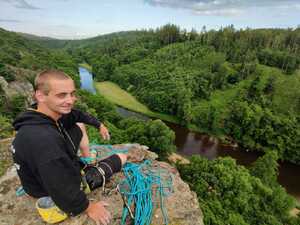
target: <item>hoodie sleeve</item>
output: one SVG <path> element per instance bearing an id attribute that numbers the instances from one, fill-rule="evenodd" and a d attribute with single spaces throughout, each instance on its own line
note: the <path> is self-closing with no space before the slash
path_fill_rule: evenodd
<path id="1" fill-rule="evenodd" d="M 43 184 L 49 194 L 57 206 L 62 210 L 70 215 L 74 216 L 79 214 L 87 209 L 89 202 L 84 192 L 80 188 L 81 182 L 81 178 L 79 172 L 75 169 L 73 164 L 71 160 L 62 156 L 61 158 L 53 159 L 45 163 L 39 165 L 38 168 L 39 173 L 42 179 Z"/>
<path id="2" fill-rule="evenodd" d="M 68 128 L 72 127 L 75 123 L 80 122 L 90 125 L 91 125 L 98 129 L 100 126 L 101 122 L 93 116 L 87 113 L 76 109 L 72 109 L 72 111 L 68 114 L 65 115 L 60 119 L 64 126 L 64 127 L 68 129 Z"/>

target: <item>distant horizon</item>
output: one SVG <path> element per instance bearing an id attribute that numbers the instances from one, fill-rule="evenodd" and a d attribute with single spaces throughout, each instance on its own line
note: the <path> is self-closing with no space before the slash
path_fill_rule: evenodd
<path id="1" fill-rule="evenodd" d="M 47 36 L 41 36 L 37 34 L 35 34 L 23 32 L 16 31 L 7 29 L 0 26 L 0 29 L 3 29 L 9 32 L 13 32 L 19 34 L 30 35 L 38 37 L 36 38 L 41 38 L 57 40 L 66 40 L 64 41 L 81 40 L 90 39 L 98 37 L 112 34 L 126 32 L 135 32 L 144 31 L 144 30 L 148 31 L 152 29 L 154 30 L 163 26 L 167 24 L 165 24 L 159 27 L 146 29 L 145 28 L 133 30 L 124 30 L 116 31 L 109 33 L 94 35 L 96 36 L 85 37 L 79 38 L 81 37 L 73 38 L 63 38 Z M 239 29 L 235 27 L 234 28 L 236 31 L 249 29 L 253 30 L 266 29 L 280 29 L 285 30 L 290 29 L 294 30 L 300 28 L 300 25 L 299 25 L 295 27 L 279 28 L 281 27 L 270 27 L 252 28 L 248 27 L 244 28 L 239 28 Z M 211 30 L 217 31 L 223 28 L 231 26 L 233 24 L 226 26 L 218 28 L 219 29 L 205 29 L 208 31 L 213 31 Z M 199 35 L 201 32 L 202 31 L 196 30 L 196 31 Z M 180 27 L 180 29 L 185 29 L 184 27 Z M 190 32 L 190 30 L 187 30 L 187 32 Z"/>
<path id="2" fill-rule="evenodd" d="M 122 32 L 146 29 L 155 29 L 169 23 L 177 25 L 189 31 L 194 28 L 199 33 L 202 27 L 206 26 L 207 30 L 218 30 L 222 27 L 233 25 L 237 30 L 249 28 L 252 29 L 277 29 L 297 28 L 300 23 L 300 0 L 236 0 L 132 0 L 128 1 L 114 0 L 89 0 L 85 2 L 78 0 L 52 0 L 51 2 L 43 0 L 0 0 L 0 26 L 9 31 L 26 33 L 42 37 L 46 37 L 65 40 L 74 40 L 90 38 L 117 32 Z"/>

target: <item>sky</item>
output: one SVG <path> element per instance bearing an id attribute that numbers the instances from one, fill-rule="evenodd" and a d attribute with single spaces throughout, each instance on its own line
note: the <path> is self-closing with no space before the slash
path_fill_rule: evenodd
<path id="1" fill-rule="evenodd" d="M 243 28 L 295 28 L 300 25 L 300 0 L 84 0 L 0 0 L 0 27 L 12 31 L 28 33 L 37 35 L 63 39 L 78 39 L 92 37 L 113 32 L 157 28 L 169 23 L 175 24 L 189 31 L 193 28 L 199 32 L 205 26 L 206 30 L 215 29 L 231 25 L 238 29 Z"/>

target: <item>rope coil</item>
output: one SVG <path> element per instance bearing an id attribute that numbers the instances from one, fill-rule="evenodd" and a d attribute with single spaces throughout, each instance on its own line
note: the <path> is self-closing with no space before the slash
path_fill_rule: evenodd
<path id="1" fill-rule="evenodd" d="M 164 224 L 168 225 L 168 219 L 166 210 L 164 206 L 164 197 L 171 193 L 172 189 L 172 177 L 164 171 L 160 169 L 156 170 L 156 172 L 152 169 L 152 165 L 151 161 L 147 160 L 140 164 L 130 163 L 126 163 L 123 169 L 124 174 L 125 178 L 118 186 L 118 190 L 121 194 L 124 201 L 125 206 L 123 209 L 121 224 L 123 225 L 126 224 L 126 219 L 129 213 L 132 219 L 134 219 L 134 225 L 148 225 L 151 223 L 155 201 L 154 200 L 155 198 L 159 198 L 160 207 L 164 218 Z M 161 174 L 165 172 L 164 176 Z M 132 212 L 132 211 L 134 211 L 134 216 Z"/>
<path id="2" fill-rule="evenodd" d="M 160 206 L 163 216 L 164 224 L 168 225 L 168 218 L 166 209 L 164 205 L 164 197 L 168 196 L 173 191 L 172 187 L 173 179 L 171 174 L 167 171 L 163 169 L 155 167 L 150 160 L 145 160 L 143 163 L 139 164 L 127 162 L 123 167 L 122 171 L 123 171 L 125 178 L 117 185 L 117 189 L 121 195 L 124 203 L 124 206 L 122 214 L 121 224 L 125 225 L 128 214 L 134 222 L 134 225 L 150 225 L 152 219 L 154 208 Z M 88 164 L 102 158 L 118 153 L 128 153 L 128 149 L 116 149 L 111 145 L 99 145 L 95 144 L 91 146 L 91 151 L 94 151 L 96 157 L 82 158 L 81 159 L 84 163 Z"/>

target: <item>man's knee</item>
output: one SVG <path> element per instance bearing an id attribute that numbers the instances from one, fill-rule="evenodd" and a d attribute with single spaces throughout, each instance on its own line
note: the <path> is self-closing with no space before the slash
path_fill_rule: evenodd
<path id="1" fill-rule="evenodd" d="M 127 159 L 127 154 L 122 153 L 118 153 L 115 155 L 118 155 L 121 161 L 122 165 L 122 166 L 126 163 Z"/>

